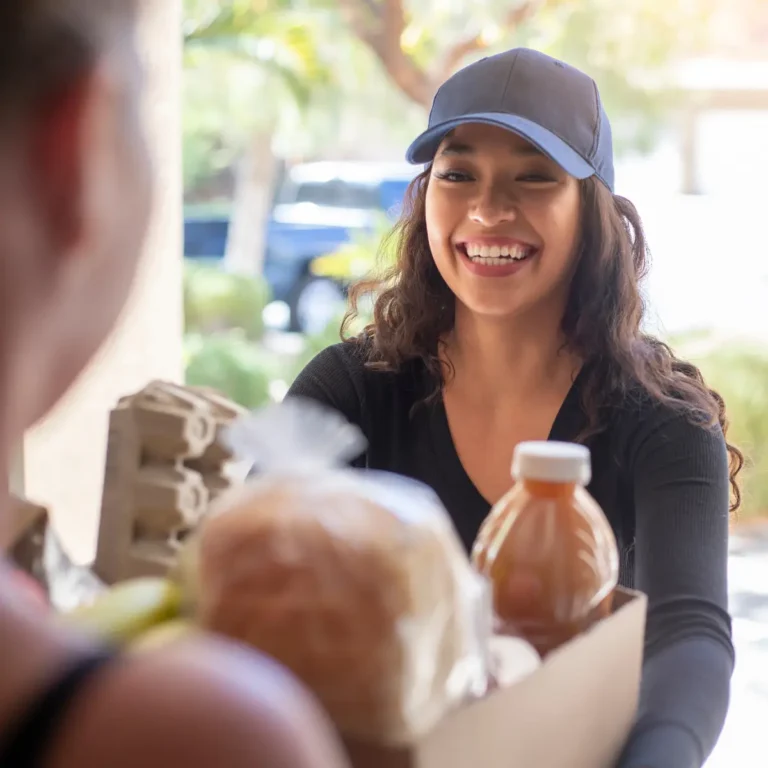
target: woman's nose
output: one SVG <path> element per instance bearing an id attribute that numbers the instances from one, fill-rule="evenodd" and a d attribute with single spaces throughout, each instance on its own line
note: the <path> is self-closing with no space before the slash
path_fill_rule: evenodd
<path id="1" fill-rule="evenodd" d="M 489 186 L 481 191 L 473 201 L 470 211 L 470 220 L 486 227 L 492 227 L 505 222 L 514 221 L 517 216 L 516 201 L 508 192 L 496 186 Z"/>

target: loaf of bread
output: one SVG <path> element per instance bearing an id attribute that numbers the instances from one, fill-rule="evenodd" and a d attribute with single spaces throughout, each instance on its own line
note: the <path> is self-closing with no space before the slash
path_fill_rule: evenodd
<path id="1" fill-rule="evenodd" d="M 197 615 L 204 626 L 266 652 L 287 666 L 318 696 L 343 735 L 384 744 L 405 744 L 423 734 L 485 679 L 484 632 L 490 629 L 490 605 L 486 619 L 481 596 L 483 585 L 475 577 L 447 514 L 432 491 L 419 483 L 390 474 L 338 469 L 326 471 L 284 471 L 268 474 L 221 498 L 198 532 L 196 543 Z"/>

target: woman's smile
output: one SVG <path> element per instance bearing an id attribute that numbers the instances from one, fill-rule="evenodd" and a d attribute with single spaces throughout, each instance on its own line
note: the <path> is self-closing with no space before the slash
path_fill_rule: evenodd
<path id="1" fill-rule="evenodd" d="M 474 238 L 456 242 L 455 246 L 462 264 L 473 274 L 483 277 L 496 278 L 508 276 L 516 273 L 539 254 L 539 248 L 523 241 L 512 238 L 484 238 Z"/>

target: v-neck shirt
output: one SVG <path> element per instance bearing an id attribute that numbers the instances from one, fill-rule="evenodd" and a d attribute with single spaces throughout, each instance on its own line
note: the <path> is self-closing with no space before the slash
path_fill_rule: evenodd
<path id="1" fill-rule="evenodd" d="M 491 509 L 491 505 L 466 472 L 456 449 L 443 397 L 438 396 L 431 402 L 424 404 L 427 424 L 424 434 L 429 440 L 435 455 L 435 469 L 442 474 L 442 482 L 430 485 L 441 494 L 443 502 L 449 510 L 466 548 L 470 550 L 480 525 Z M 548 440 L 572 442 L 585 424 L 578 407 L 581 385 L 587 369 L 583 367 L 575 378 L 556 414 L 548 435 Z M 425 374 L 421 393 L 426 400 L 436 387 Z M 414 438 L 421 434 L 418 422 L 414 426 Z M 450 502 L 445 501 L 450 495 Z"/>
<path id="2" fill-rule="evenodd" d="M 678 409 L 658 403 L 635 391 L 611 413 L 609 427 L 589 441 L 593 474 L 588 489 L 605 513 L 615 533 L 620 551 L 620 583 L 649 595 L 642 694 L 637 722 L 620 764 L 622 768 L 700 768 L 718 739 L 727 709 L 734 656 L 727 602 L 727 549 L 729 514 L 728 460 L 724 437 L 719 429 L 698 425 Z M 308 364 L 292 385 L 287 397 L 307 397 L 335 409 L 363 431 L 368 443 L 366 451 L 351 463 L 354 467 L 390 471 L 419 480 L 432 488 L 444 504 L 468 552 L 490 507 L 464 469 L 453 441 L 445 408 L 434 381 L 421 360 L 406 362 L 397 373 L 366 368 L 367 343 L 347 342 L 327 347 Z M 566 396 L 552 426 L 549 440 L 574 441 L 588 423 L 581 406 L 583 368 Z"/>

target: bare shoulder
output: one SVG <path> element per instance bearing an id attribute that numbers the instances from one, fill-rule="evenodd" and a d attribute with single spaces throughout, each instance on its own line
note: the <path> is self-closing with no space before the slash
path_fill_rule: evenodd
<path id="1" fill-rule="evenodd" d="M 213 641 L 195 641 L 140 658 L 128 659 L 97 683 L 72 713 L 50 763 L 50 768 L 77 765 L 81 768 L 135 768 L 165 768 L 174 765 L 196 768 L 344 768 L 347 764 L 336 734 L 315 700 L 282 668 L 263 656 L 231 645 Z"/>

